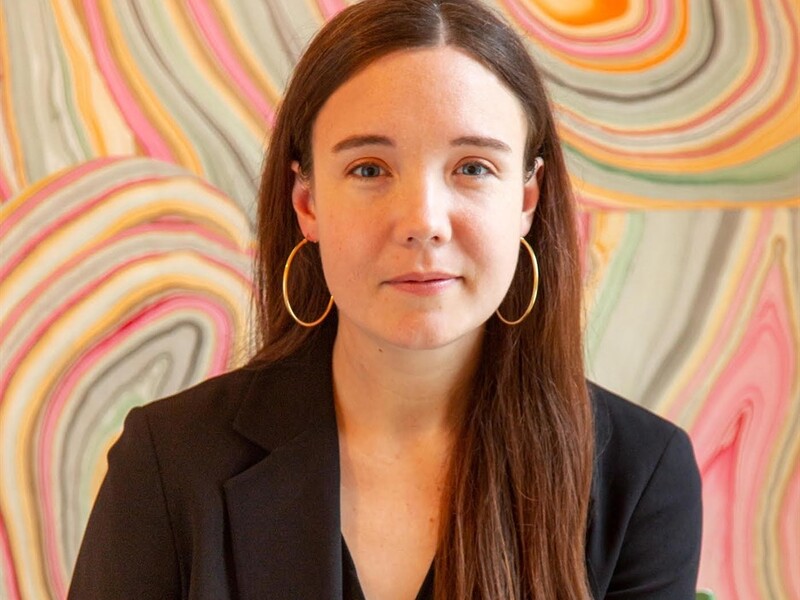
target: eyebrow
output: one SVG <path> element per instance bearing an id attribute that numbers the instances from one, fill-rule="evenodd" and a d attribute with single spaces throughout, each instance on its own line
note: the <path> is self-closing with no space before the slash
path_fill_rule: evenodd
<path id="1" fill-rule="evenodd" d="M 395 144 L 390 138 L 380 135 L 353 135 L 342 140 L 333 146 L 333 152 L 336 153 L 346 150 L 363 146 L 372 145 L 377 145 L 393 147 Z"/>
<path id="2" fill-rule="evenodd" d="M 463 136 L 453 140 L 451 143 L 452 146 L 471 146 L 484 147 L 506 152 L 510 152 L 512 151 L 509 145 L 499 139 L 481 136 Z"/>
<path id="3" fill-rule="evenodd" d="M 395 143 L 391 138 L 381 135 L 352 135 L 340 141 L 333 146 L 333 152 L 336 153 L 355 148 L 372 145 L 394 147 Z M 480 136 L 461 136 L 451 141 L 451 146 L 472 146 L 489 148 L 505 152 L 510 152 L 512 151 L 509 145 L 495 138 Z"/>

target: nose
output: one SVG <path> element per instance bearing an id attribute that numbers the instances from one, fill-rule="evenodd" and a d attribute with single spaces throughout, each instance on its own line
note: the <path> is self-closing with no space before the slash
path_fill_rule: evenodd
<path id="1" fill-rule="evenodd" d="M 432 179 L 425 180 L 421 179 L 397 190 L 398 194 L 394 201 L 396 208 L 395 236 L 398 243 L 408 246 L 419 245 L 440 245 L 449 241 L 452 236 L 451 213 L 451 201 L 449 192 L 444 185 L 439 185 Z"/>

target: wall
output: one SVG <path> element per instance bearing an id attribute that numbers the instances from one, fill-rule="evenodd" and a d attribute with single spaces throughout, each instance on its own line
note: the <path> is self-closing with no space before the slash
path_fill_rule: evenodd
<path id="1" fill-rule="evenodd" d="M 109 2 L 53 0 L 49 3 L 4 0 L 0 6 L 0 511 L 0 598 L 63 598 L 92 500 L 106 469 L 105 453 L 117 436 L 127 410 L 241 363 L 246 355 L 253 202 L 264 144 L 283 85 L 302 48 L 321 22 L 341 8 L 339 0 L 210 0 Z M 505 0 L 497 5 L 526 34 L 547 75 L 559 114 L 564 144 L 581 203 L 587 289 L 587 360 L 592 378 L 681 424 L 692 436 L 704 478 L 705 538 L 699 583 L 725 599 L 800 598 L 800 274 L 800 117 L 798 11 L 796 0 L 584 0 Z"/>

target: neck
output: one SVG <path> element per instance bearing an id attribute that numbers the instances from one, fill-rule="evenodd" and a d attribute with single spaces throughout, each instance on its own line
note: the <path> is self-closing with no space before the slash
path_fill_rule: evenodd
<path id="1" fill-rule="evenodd" d="M 467 396 L 466 392 L 478 362 L 482 338 L 482 330 L 441 348 L 421 350 L 412 350 L 384 345 L 353 330 L 340 322 L 333 350 L 333 375 L 337 417 L 341 432 L 350 436 L 397 441 L 412 441 L 421 437 L 447 435 L 455 429 L 463 412 Z"/>

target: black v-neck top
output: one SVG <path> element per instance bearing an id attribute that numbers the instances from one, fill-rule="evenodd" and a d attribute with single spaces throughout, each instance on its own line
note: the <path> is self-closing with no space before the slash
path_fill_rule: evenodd
<path id="1" fill-rule="evenodd" d="M 342 550 L 343 600 L 366 600 L 365 596 L 361 587 L 354 562 L 343 536 L 342 537 Z M 432 563 L 420 588 L 416 596 L 416 600 L 433 600 L 433 596 L 434 568 Z"/>
<path id="2" fill-rule="evenodd" d="M 311 337 L 306 351 L 269 366 L 244 368 L 208 381 L 174 397 L 130 410 L 121 436 L 108 454 L 108 470 L 91 514 L 72 577 L 68 599 L 104 598 L 230 600 L 237 598 L 342 598 L 343 559 L 340 520 L 340 461 L 331 369 L 332 343 L 318 343 Z M 689 437 L 676 426 L 590 383 L 596 447 L 586 545 L 586 569 L 594 598 L 622 600 L 694 600 L 702 532 L 701 480 Z M 356 579 L 351 566 L 349 591 Z"/>

